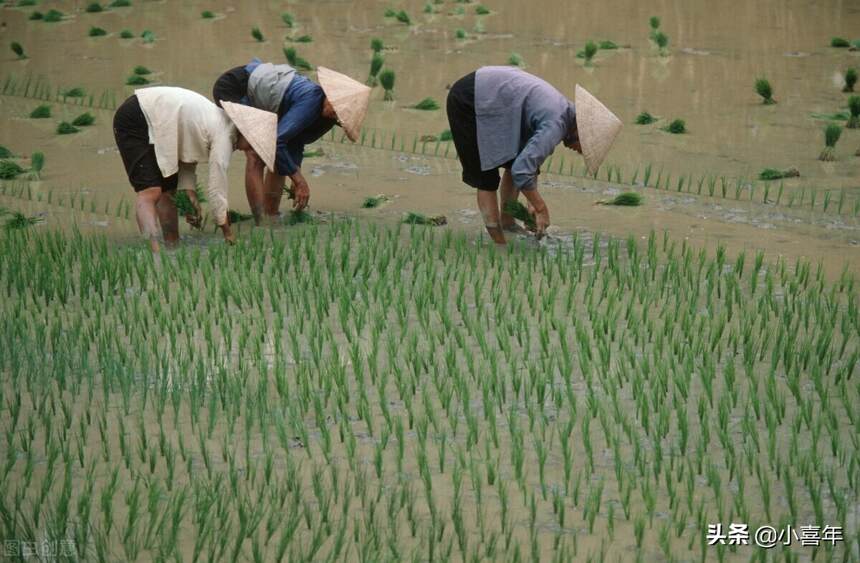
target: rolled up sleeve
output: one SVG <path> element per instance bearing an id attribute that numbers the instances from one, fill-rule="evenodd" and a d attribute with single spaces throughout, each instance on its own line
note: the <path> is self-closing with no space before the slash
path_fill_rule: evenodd
<path id="1" fill-rule="evenodd" d="M 209 163 L 209 180 L 207 188 L 207 195 L 211 212 L 217 225 L 222 225 L 227 222 L 228 204 L 228 180 L 227 173 L 233 149 L 232 140 L 229 135 L 223 135 L 215 140 L 210 148 Z"/>
<path id="2" fill-rule="evenodd" d="M 531 137 L 514 161 L 511 169 L 514 185 L 518 190 L 529 190 L 535 187 L 540 167 L 546 159 L 565 136 L 565 128 L 561 122 L 550 121 L 541 125 Z"/>
<path id="3" fill-rule="evenodd" d="M 278 135 L 276 151 L 276 171 L 279 175 L 286 176 L 294 174 L 298 169 L 301 163 L 301 158 L 295 159 L 294 139 L 303 131 L 315 123 L 319 116 L 324 95 L 320 91 L 309 92 L 294 102 L 278 122 Z"/>

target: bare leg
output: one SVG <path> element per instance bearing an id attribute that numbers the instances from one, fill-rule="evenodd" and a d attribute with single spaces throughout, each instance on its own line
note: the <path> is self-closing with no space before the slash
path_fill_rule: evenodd
<path id="1" fill-rule="evenodd" d="M 501 209 L 500 216 L 500 224 L 503 229 L 511 229 L 516 227 L 514 217 L 504 212 L 505 204 L 511 201 L 516 201 L 519 196 L 519 191 L 514 187 L 512 175 L 511 171 L 506 169 L 503 174 L 500 185 L 500 205 Z"/>
<path id="2" fill-rule="evenodd" d="M 488 233 L 495 243 L 500 244 L 507 244 L 502 230 L 500 227 L 500 213 L 498 199 L 496 191 L 477 190 L 477 203 Z"/>
<path id="3" fill-rule="evenodd" d="M 264 180 L 264 164 L 261 159 L 251 152 L 246 152 L 245 186 L 248 203 L 257 225 L 260 225 L 262 219 L 265 212 L 265 196 L 263 178 Z"/>
<path id="4" fill-rule="evenodd" d="M 161 187 L 151 187 L 137 192 L 135 208 L 137 222 L 141 232 L 149 241 L 151 250 L 155 253 L 159 253 L 158 234 L 158 216 L 156 210 L 156 205 L 161 196 L 162 192 Z"/>
<path id="5" fill-rule="evenodd" d="M 265 214 L 272 218 L 277 217 L 283 193 L 285 182 L 285 177 L 266 171 L 264 183 L 265 191 L 265 197 L 264 206 Z"/>
<path id="6" fill-rule="evenodd" d="M 179 240 L 179 230 L 178 212 L 175 203 L 175 192 L 162 191 L 161 195 L 157 202 L 156 207 L 157 213 L 165 243 L 168 248 L 177 247 Z"/>

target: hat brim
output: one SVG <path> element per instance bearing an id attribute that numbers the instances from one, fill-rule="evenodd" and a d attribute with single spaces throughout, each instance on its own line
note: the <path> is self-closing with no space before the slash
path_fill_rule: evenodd
<path id="1" fill-rule="evenodd" d="M 270 171 L 275 172 L 275 156 L 277 141 L 277 114 L 236 103 L 222 101 L 223 109 L 242 135 L 248 142 Z"/>
<path id="2" fill-rule="evenodd" d="M 370 98 L 371 88 L 345 75 L 324 67 L 317 67 L 317 78 L 327 98 L 331 104 L 338 118 L 340 124 L 347 136 L 352 142 L 356 142 L 360 135 L 361 126 L 367 114 Z"/>

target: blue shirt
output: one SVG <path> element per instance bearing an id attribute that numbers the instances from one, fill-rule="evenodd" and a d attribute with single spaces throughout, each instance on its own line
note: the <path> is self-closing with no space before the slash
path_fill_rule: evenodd
<path id="1" fill-rule="evenodd" d="M 320 115 L 325 95 L 321 87 L 304 76 L 296 74 L 285 92 L 278 111 L 277 142 L 275 160 L 275 172 L 282 176 L 289 176 L 297 172 L 302 163 L 305 145 L 316 141 L 326 133 L 336 124 L 335 120 L 326 119 Z M 244 68 L 250 74 L 262 62 L 256 58 Z M 246 96 L 241 103 L 249 104 Z"/>

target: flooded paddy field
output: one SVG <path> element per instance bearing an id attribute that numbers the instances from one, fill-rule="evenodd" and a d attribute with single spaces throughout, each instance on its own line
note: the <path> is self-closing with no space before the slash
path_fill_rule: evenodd
<path id="1" fill-rule="evenodd" d="M 124 3 L 0 2 L 0 143 L 21 171 L 0 182 L 0 534 L 10 559 L 94 561 L 860 561 L 860 216 L 860 129 L 848 128 L 847 69 L 860 67 L 860 6 L 855 2 L 649 3 L 615 0 L 588 5 L 557 2 L 181 2 L 138 0 Z M 303 169 L 311 185 L 311 224 L 260 228 L 238 222 L 238 245 L 225 246 L 209 221 L 199 233 L 182 225 L 182 247 L 154 259 L 138 236 L 133 197 L 112 135 L 113 111 L 141 82 L 182 86 L 209 95 L 218 74 L 255 56 L 280 63 L 289 47 L 300 57 L 365 80 L 371 62 L 371 38 L 382 38 L 385 67 L 396 72 L 393 102 L 376 87 L 361 139 L 351 145 L 338 129 L 308 149 Z M 448 85 L 480 65 L 518 62 L 571 96 L 576 82 L 588 88 L 623 119 L 625 127 L 597 178 L 586 176 L 580 156 L 560 146 L 543 168 L 540 183 L 553 223 L 544 241 L 518 236 L 507 250 L 488 245 L 471 189 L 463 186 L 444 111 L 411 108 L 428 96 L 444 107 Z M 709 544 L 709 525 L 747 524 L 750 545 Z M 241 155 L 234 155 L 230 172 L 230 208 L 247 212 Z M 820 161 L 827 124 L 843 127 L 831 161 Z M 594 205 L 629 190 L 645 196 L 642 207 Z M 448 219 L 442 228 L 402 225 L 409 211 Z M 765 525 L 789 534 L 767 548 L 755 545 L 754 533 Z M 61 136 L 57 127 L 86 113 L 95 121 Z M 604 44 L 590 64 L 577 57 L 589 39 Z M 776 104 L 765 104 L 754 83 L 767 78 Z M 761 179 L 764 170 L 797 171 L 777 180 Z M 686 134 L 663 131 L 675 119 L 685 120 Z M 380 207 L 363 209 L 365 198 L 385 194 Z M 651 125 L 635 124 L 642 111 L 657 118 Z M 30 117 L 43 104 L 49 117 Z M 800 544 L 817 532 L 819 545 Z"/>

